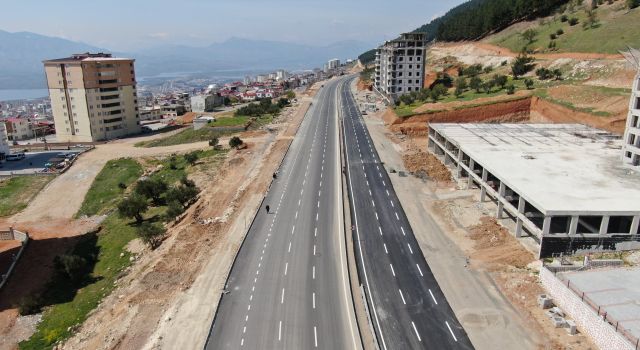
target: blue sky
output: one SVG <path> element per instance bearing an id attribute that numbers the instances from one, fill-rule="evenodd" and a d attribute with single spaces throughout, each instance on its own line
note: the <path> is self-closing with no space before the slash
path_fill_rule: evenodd
<path id="1" fill-rule="evenodd" d="M 354 39 L 372 43 L 380 42 L 393 37 L 400 32 L 412 30 L 464 1 L 460 0 L 323 0 L 142 0 L 111 0 L 98 5 L 88 0 L 20 0 L 16 1 L 3 1 L 0 29 L 12 32 L 29 31 L 52 36 L 58 36 L 114 50 L 129 50 L 165 44 L 183 44 L 195 46 L 203 46 L 233 37 L 294 42 L 308 44 L 326 44 L 347 39 Z"/>

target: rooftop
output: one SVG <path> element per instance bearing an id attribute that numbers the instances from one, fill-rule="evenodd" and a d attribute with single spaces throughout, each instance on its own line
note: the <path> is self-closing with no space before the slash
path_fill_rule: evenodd
<path id="1" fill-rule="evenodd" d="M 622 166 L 621 140 L 608 132 L 577 124 L 434 124 L 429 127 L 446 138 L 543 213 L 550 215 L 568 215 L 589 212 L 595 215 L 607 214 L 630 215 L 640 213 L 640 175 Z"/>
<path id="2" fill-rule="evenodd" d="M 572 287 L 580 292 L 584 292 L 585 299 L 601 307 L 601 312 L 606 312 L 608 316 L 620 322 L 619 326 L 625 328 L 637 338 L 640 338 L 640 285 L 638 282 L 640 279 L 640 268 L 637 267 L 633 268 L 607 269 L 603 270 L 599 269 L 575 272 L 558 273 L 558 277 L 565 281 L 569 280 Z"/>
<path id="3" fill-rule="evenodd" d="M 77 62 L 83 62 L 94 61 L 92 62 L 101 61 L 108 61 L 131 60 L 127 58 L 122 58 L 112 57 L 112 54 L 106 53 L 91 53 L 87 52 L 85 53 L 72 54 L 70 57 L 56 59 L 46 60 L 42 62 L 47 63 L 54 63 Z"/>

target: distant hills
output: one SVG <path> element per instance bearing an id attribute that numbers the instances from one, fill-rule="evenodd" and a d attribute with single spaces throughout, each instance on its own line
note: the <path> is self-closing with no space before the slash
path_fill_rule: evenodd
<path id="1" fill-rule="evenodd" d="M 356 41 L 343 41 L 325 46 L 317 46 L 271 41 L 232 38 L 220 43 L 216 43 L 203 47 L 172 45 L 157 47 L 136 52 L 114 52 L 114 54 L 136 59 L 137 76 L 142 77 L 184 72 L 197 72 L 205 74 L 226 71 L 270 70 L 280 68 L 294 70 L 318 67 L 331 58 L 354 58 L 373 44 Z M 45 88 L 45 79 L 42 61 L 46 59 L 65 57 L 73 53 L 86 52 L 113 52 L 105 48 L 99 48 L 88 44 L 27 32 L 12 33 L 0 30 L 0 89 L 12 89 Z"/>

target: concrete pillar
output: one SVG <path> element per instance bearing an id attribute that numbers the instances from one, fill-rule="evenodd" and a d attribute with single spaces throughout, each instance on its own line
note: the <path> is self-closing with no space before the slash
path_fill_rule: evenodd
<path id="1" fill-rule="evenodd" d="M 483 168 L 482 175 L 482 180 L 480 184 L 481 190 L 481 196 L 480 201 L 483 202 L 485 201 L 486 197 L 486 189 L 487 183 L 486 185 L 487 175 L 488 177 L 486 169 Z"/>
<path id="2" fill-rule="evenodd" d="M 542 231 L 543 236 L 544 236 L 548 235 L 550 231 L 551 217 L 552 216 L 545 216 L 543 220 L 543 224 Z"/>
<path id="3" fill-rule="evenodd" d="M 459 149 L 458 148 L 457 159 L 457 177 L 460 178 L 462 174 L 462 158 L 463 152 Z"/>
<path id="4" fill-rule="evenodd" d="M 504 182 L 500 181 L 498 201 L 498 203 L 497 216 L 496 214 L 497 219 L 501 219 L 503 214 L 504 206 L 502 200 L 504 200 L 505 187 Z"/>
<path id="5" fill-rule="evenodd" d="M 578 224 L 579 216 L 572 216 L 571 218 L 569 230 L 568 232 L 569 236 L 572 236 L 576 234 Z"/>
<path id="6" fill-rule="evenodd" d="M 473 182 L 473 176 L 471 176 L 475 173 L 473 171 L 475 164 L 475 163 L 473 159 L 470 159 L 469 168 L 468 186 L 467 187 L 469 190 L 472 186 Z"/>
<path id="7" fill-rule="evenodd" d="M 638 229 L 638 227 L 640 223 L 640 216 L 634 216 L 632 220 L 632 222 L 630 232 L 631 235 L 635 235 Z"/>
<path id="8" fill-rule="evenodd" d="M 522 236 L 522 232 L 523 220 L 518 215 L 516 225 L 516 237 L 520 237 Z M 518 213 L 524 215 L 525 205 L 525 200 L 521 197 L 519 197 L 518 208 Z"/>
<path id="9" fill-rule="evenodd" d="M 602 236 L 606 235 L 608 230 L 609 216 L 603 216 L 599 230 L 599 235 Z"/>

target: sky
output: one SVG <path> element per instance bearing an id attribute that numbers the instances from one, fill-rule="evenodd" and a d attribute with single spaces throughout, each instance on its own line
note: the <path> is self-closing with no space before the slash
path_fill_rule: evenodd
<path id="1" fill-rule="evenodd" d="M 4 1 L 0 17 L 0 29 L 11 32 L 26 31 L 78 41 L 111 50 L 127 51 L 169 44 L 180 44 L 194 46 L 206 46 L 214 42 L 221 42 L 233 37 L 291 42 L 316 45 L 325 45 L 344 40 L 357 40 L 373 44 L 393 38 L 399 33 L 413 30 L 464 1 L 459 0 L 234 0 L 114 0 L 97 2 L 84 0 L 30 0 L 10 1 Z"/>

